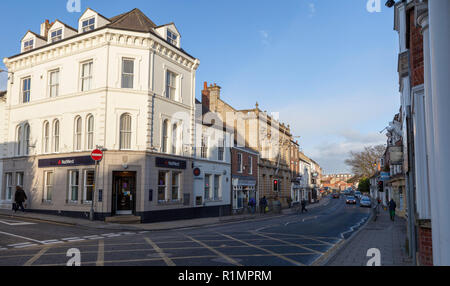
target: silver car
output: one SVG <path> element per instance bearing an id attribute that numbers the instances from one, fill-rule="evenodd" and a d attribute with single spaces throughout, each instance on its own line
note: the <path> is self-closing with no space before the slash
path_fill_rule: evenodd
<path id="1" fill-rule="evenodd" d="M 365 196 L 361 197 L 360 203 L 360 207 L 371 207 L 372 203 L 371 204 L 371 199 L 369 197 Z"/>

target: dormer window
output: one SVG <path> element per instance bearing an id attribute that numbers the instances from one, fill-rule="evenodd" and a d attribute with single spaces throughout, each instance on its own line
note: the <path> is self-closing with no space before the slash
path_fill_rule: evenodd
<path id="1" fill-rule="evenodd" d="M 167 30 L 167 41 L 171 44 L 177 46 L 178 40 L 178 39 L 177 35 L 172 32 L 169 30 Z"/>
<path id="2" fill-rule="evenodd" d="M 57 29 L 59 30 L 52 31 L 51 34 L 51 42 L 53 43 L 61 40 L 62 38 L 62 29 Z"/>
<path id="3" fill-rule="evenodd" d="M 95 18 L 91 18 L 91 19 L 84 20 L 82 23 L 82 30 L 83 32 L 87 32 L 93 30 L 94 30 L 95 26 Z"/>
<path id="4" fill-rule="evenodd" d="M 31 40 L 25 41 L 24 44 L 24 52 L 32 50 L 34 47 L 34 41 L 32 38 Z"/>

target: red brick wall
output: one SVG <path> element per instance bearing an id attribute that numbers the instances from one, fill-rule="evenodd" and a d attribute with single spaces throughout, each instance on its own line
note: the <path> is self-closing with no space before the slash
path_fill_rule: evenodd
<path id="1" fill-rule="evenodd" d="M 257 179 L 258 169 L 258 161 L 257 156 L 247 152 L 233 148 L 231 149 L 232 175 L 246 176 L 250 176 L 254 177 L 255 181 Z M 242 173 L 238 173 L 238 153 L 242 153 L 242 158 L 243 166 L 246 166 L 245 167 Z M 253 157 L 253 166 L 252 171 L 253 171 L 251 175 L 249 173 L 249 157 Z"/>
<path id="2" fill-rule="evenodd" d="M 424 69 L 423 46 L 423 37 L 421 33 L 421 29 L 415 25 L 414 16 L 414 11 L 412 10 L 409 15 L 410 23 L 410 53 L 411 77 L 411 82 L 412 86 L 416 86 L 420 85 L 424 83 Z"/>
<path id="3" fill-rule="evenodd" d="M 419 240 L 419 261 L 420 265 L 425 266 L 433 266 L 432 240 L 432 232 L 430 228 L 426 228 L 418 226 L 419 234 L 418 232 Z"/>

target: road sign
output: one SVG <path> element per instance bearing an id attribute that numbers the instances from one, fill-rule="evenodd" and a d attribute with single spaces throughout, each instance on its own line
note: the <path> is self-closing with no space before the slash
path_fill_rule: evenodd
<path id="1" fill-rule="evenodd" d="M 94 161 L 101 161 L 103 157 L 103 152 L 101 150 L 97 149 L 93 151 L 92 150 L 91 157 Z"/>

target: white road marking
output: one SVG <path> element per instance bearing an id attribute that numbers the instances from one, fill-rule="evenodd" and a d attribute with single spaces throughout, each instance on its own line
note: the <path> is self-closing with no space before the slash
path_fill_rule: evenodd
<path id="1" fill-rule="evenodd" d="M 17 246 L 13 248 L 19 249 L 20 248 L 24 248 L 28 247 L 37 246 L 37 244 L 28 244 L 30 245 Z"/>
<path id="2" fill-rule="evenodd" d="M 19 222 L 11 220 L 0 220 L 0 224 L 1 223 L 12 226 L 16 226 L 29 225 L 33 225 L 37 223 L 23 222 Z"/>
<path id="3" fill-rule="evenodd" d="M 0 234 L 2 234 L 11 236 L 20 238 L 31 241 L 36 242 L 40 244 L 41 244 L 41 242 L 37 240 L 29 238 L 22 236 L 9 233 L 0 231 Z"/>
<path id="4" fill-rule="evenodd" d="M 93 235 L 91 236 L 84 236 L 83 238 L 91 240 L 102 239 L 104 238 L 98 235 Z"/>
<path id="5" fill-rule="evenodd" d="M 340 235 L 343 240 L 344 238 L 344 234 L 351 232 L 352 232 L 357 228 L 363 224 L 367 219 L 368 218 L 363 218 L 362 220 L 351 227 L 350 228 L 350 229 L 346 231 L 341 233 Z"/>
<path id="6" fill-rule="evenodd" d="M 32 244 L 30 242 L 26 242 L 24 243 L 19 243 L 7 245 L 10 247 L 20 246 Z"/>
<path id="7" fill-rule="evenodd" d="M 50 240 L 42 241 L 40 242 L 47 245 L 48 244 L 54 244 L 63 243 L 63 241 L 61 241 L 54 239 L 55 240 Z"/>

